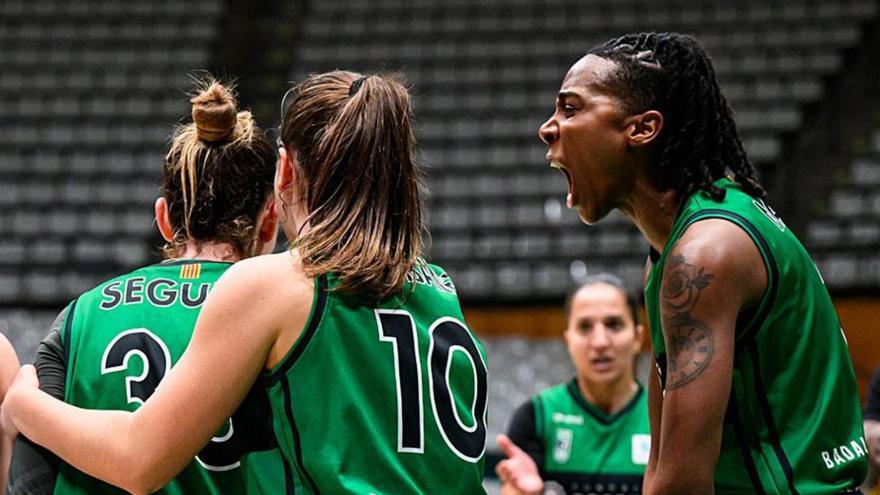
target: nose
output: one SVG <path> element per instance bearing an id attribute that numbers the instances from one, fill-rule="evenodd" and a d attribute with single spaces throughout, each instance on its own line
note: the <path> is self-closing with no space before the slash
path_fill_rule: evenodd
<path id="1" fill-rule="evenodd" d="M 607 330 L 603 325 L 598 325 L 594 327 L 591 333 L 591 337 L 590 344 L 595 348 L 599 349 L 603 349 L 609 347 L 611 343 L 609 332 Z"/>
<path id="2" fill-rule="evenodd" d="M 549 119 L 540 126 L 538 135 L 541 141 L 548 145 L 554 143 L 558 138 L 558 128 L 553 115 Z"/>

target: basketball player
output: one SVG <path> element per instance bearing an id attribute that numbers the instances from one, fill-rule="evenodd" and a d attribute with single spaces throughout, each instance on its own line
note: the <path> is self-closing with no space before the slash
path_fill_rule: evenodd
<path id="1" fill-rule="evenodd" d="M 486 427 L 487 373 L 483 348 L 464 323 L 455 289 L 445 271 L 422 260 L 422 218 L 418 170 L 412 159 L 414 147 L 410 98 L 405 88 L 391 77 L 337 71 L 311 76 L 291 90 L 291 105 L 285 104 L 275 188 L 283 213 L 283 227 L 294 248 L 287 252 L 244 260 L 229 269 L 215 286 L 200 315 L 191 345 L 160 387 L 136 413 L 89 411 L 56 401 L 36 389 L 32 368 L 20 375 L 3 410 L 6 428 L 18 429 L 80 469 L 136 493 L 150 492 L 174 477 L 223 424 L 261 374 L 270 395 L 276 435 L 285 459 L 289 493 L 359 494 L 418 493 L 481 494 Z"/>
<path id="2" fill-rule="evenodd" d="M 646 393 L 634 377 L 634 363 L 641 348 L 643 328 L 638 321 L 638 308 L 634 298 L 630 296 L 619 278 L 604 274 L 590 277 L 567 301 L 568 322 L 564 337 L 577 373 L 574 379 L 541 392 L 516 410 L 509 426 L 509 438 L 501 435 L 498 442 L 508 457 L 495 468 L 504 486 L 501 493 L 541 493 L 544 481 L 554 481 L 567 493 L 639 493 L 650 447 L 650 434 Z"/>
<path id="3" fill-rule="evenodd" d="M 272 251 L 276 242 L 277 218 L 273 194 L 275 152 L 247 111 L 238 112 L 232 92 L 221 84 L 208 79 L 191 101 L 193 122 L 177 128 L 165 161 L 162 177 L 163 195 L 155 203 L 156 223 L 166 243 L 166 261 L 114 278 L 79 296 L 60 314 L 48 338 L 39 346 L 36 362 L 43 388 L 72 405 L 96 409 L 135 410 L 155 392 L 190 341 L 198 314 L 216 280 L 237 260 Z M 198 493 L 279 493 L 283 488 L 283 469 L 270 424 L 268 397 L 259 387 L 233 416 L 232 410 L 221 426 L 181 464 L 182 471 L 152 488 L 167 494 Z M 123 492 L 54 459 L 45 459 L 25 443 L 17 443 L 12 493 L 107 494 Z M 268 450 L 245 458 L 244 453 L 259 450 Z M 147 445 L 157 439 L 144 439 Z"/>
<path id="4" fill-rule="evenodd" d="M 0 334 L 0 403 L 2 403 L 8 389 L 19 370 L 20 364 L 14 349 L 12 345 L 4 335 Z M 13 437 L 4 434 L 0 436 L 0 490 L 6 494 L 7 479 L 12 453 Z"/>
<path id="5" fill-rule="evenodd" d="M 592 49 L 568 71 L 557 97 L 555 112 L 540 128 L 540 137 L 548 146 L 547 157 L 568 179 L 568 203 L 588 225 L 600 220 L 615 208 L 631 219 L 651 245 L 645 292 L 656 368 L 649 384 L 652 438 L 650 459 L 645 476 L 645 494 L 770 493 L 855 493 L 866 471 L 866 452 L 855 376 L 839 321 L 818 270 L 801 244 L 765 202 L 766 195 L 744 153 L 730 109 L 719 88 L 711 63 L 695 38 L 673 33 L 624 35 Z"/>

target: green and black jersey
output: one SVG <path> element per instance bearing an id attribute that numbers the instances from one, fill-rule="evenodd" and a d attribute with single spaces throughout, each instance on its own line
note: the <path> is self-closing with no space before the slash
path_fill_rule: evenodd
<path id="1" fill-rule="evenodd" d="M 464 322 L 453 283 L 441 268 L 422 262 L 416 263 L 401 294 L 376 304 L 354 298 L 334 290 L 339 281 L 334 275 L 315 278 L 315 295 L 308 324 L 290 352 L 266 378 L 275 420 L 275 429 L 292 484 L 302 490 L 295 493 L 335 495 L 348 494 L 482 494 L 487 406 L 487 369 L 484 348 Z"/>
<path id="2" fill-rule="evenodd" d="M 647 404 L 647 395 L 640 384 L 631 400 L 614 414 L 607 414 L 586 400 L 578 386 L 575 378 L 568 382 L 546 389 L 518 408 L 512 418 L 508 433 L 510 439 L 531 456 L 538 466 L 543 480 L 555 482 L 562 486 L 566 493 L 627 494 L 641 493 L 644 471 L 649 458 L 651 440 Z"/>
<path id="3" fill-rule="evenodd" d="M 724 199 L 718 202 L 704 192 L 697 192 L 685 201 L 674 223 L 663 254 L 653 253 L 646 289 L 646 301 L 655 356 L 662 379 L 665 384 L 666 358 L 660 311 L 660 290 L 666 258 L 676 242 L 690 225 L 705 219 L 723 219 L 742 229 L 751 237 L 761 254 L 768 279 L 766 292 L 754 314 L 741 317 L 736 329 L 732 388 L 724 423 L 721 451 L 715 473 L 716 492 L 720 494 L 825 494 L 839 492 L 857 487 L 866 474 L 866 451 L 857 385 L 845 338 L 828 292 L 814 263 L 796 237 L 765 203 L 746 194 L 732 181 L 723 178 L 714 184 L 727 192 Z"/>
<path id="4" fill-rule="evenodd" d="M 231 264 L 225 263 L 184 260 L 163 263 L 139 269 L 106 282 L 83 294 L 68 306 L 60 324 L 61 358 L 65 374 L 64 400 L 76 406 L 93 409 L 134 410 L 146 401 L 182 354 L 189 343 L 200 309 L 213 285 Z M 259 385 L 254 387 L 239 409 L 213 439 L 181 473 L 158 493 L 171 494 L 205 494 L 282 493 L 284 481 L 281 459 L 271 426 L 271 413 L 264 389 Z M 54 490 L 55 494 L 115 494 L 124 492 L 84 474 L 65 464 L 60 464 Z"/>

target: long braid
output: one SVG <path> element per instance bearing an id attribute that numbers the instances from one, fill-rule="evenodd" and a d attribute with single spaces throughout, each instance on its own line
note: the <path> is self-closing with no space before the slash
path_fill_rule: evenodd
<path id="1" fill-rule="evenodd" d="M 630 112 L 636 113 L 655 108 L 664 115 L 666 130 L 655 175 L 664 187 L 673 187 L 684 199 L 698 190 L 705 190 L 717 199 L 723 198 L 724 191 L 712 184 L 730 171 L 744 191 L 754 197 L 765 199 L 766 193 L 757 181 L 754 168 L 748 160 L 735 124 L 732 110 L 721 92 L 711 61 L 694 38 L 676 33 L 637 33 L 623 36 L 591 49 L 588 53 L 616 62 L 619 68 L 603 83 L 618 96 Z"/>

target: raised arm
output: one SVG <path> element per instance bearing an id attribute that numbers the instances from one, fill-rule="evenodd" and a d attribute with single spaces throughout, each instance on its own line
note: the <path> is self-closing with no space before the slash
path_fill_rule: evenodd
<path id="1" fill-rule="evenodd" d="M 307 315 L 311 300 L 302 302 L 305 309 L 284 313 L 272 302 L 291 293 L 272 281 L 279 279 L 271 262 L 257 258 L 236 264 L 216 284 L 201 313 L 191 342 L 183 356 L 146 403 L 134 413 L 80 409 L 56 400 L 25 383 L 10 390 L 11 409 L 4 411 L 4 427 L 13 426 L 36 442 L 47 447 L 78 469 L 134 493 L 149 493 L 163 486 L 188 464 L 238 406 L 262 369 L 282 325 L 303 325 L 306 315 L 298 321 L 296 314 Z M 284 307 L 298 306 L 288 298 Z"/>
<path id="2" fill-rule="evenodd" d="M 679 240 L 666 260 L 661 289 L 661 314 L 666 351 L 666 376 L 660 421 L 656 461 L 651 467 L 650 484 L 646 486 L 649 494 L 714 494 L 714 471 L 720 451 L 723 421 L 731 389 L 736 321 L 740 313 L 751 308 L 761 299 L 767 283 L 766 272 L 761 257 L 753 241 L 742 229 L 724 220 L 704 220 L 691 226 Z"/>

